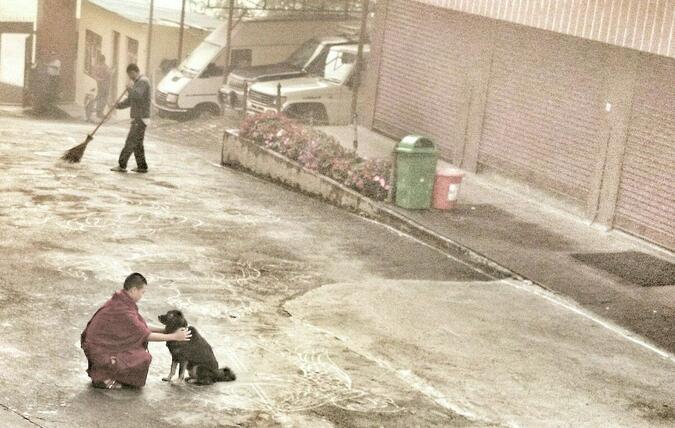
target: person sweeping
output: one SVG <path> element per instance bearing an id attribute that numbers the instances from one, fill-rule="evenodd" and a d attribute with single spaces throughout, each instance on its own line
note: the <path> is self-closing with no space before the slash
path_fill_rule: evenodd
<path id="1" fill-rule="evenodd" d="M 131 170 L 138 173 L 148 173 L 148 166 L 146 162 L 144 148 L 144 138 L 146 129 L 149 122 L 151 105 L 151 88 L 149 79 L 145 76 L 141 75 L 137 64 L 129 64 L 126 70 L 129 80 L 127 95 L 126 99 L 119 102 L 115 105 L 115 109 L 123 109 L 130 108 L 131 124 L 129 132 L 124 146 L 119 157 L 119 165 L 110 169 L 113 171 L 123 173 L 127 171 L 127 164 L 131 154 L 134 154 L 137 168 Z"/>

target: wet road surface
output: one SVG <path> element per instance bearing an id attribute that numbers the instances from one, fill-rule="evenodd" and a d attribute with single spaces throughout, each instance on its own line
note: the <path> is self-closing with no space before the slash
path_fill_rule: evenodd
<path id="1" fill-rule="evenodd" d="M 321 285 L 346 280 L 423 277 L 432 280 L 479 280 L 488 278 L 460 263 L 448 263 L 445 257 L 387 229 L 340 210 L 218 166 L 185 148 L 150 139 L 146 145 L 151 171 L 148 175 L 110 173 L 126 130 L 107 128 L 91 143 L 81 164 L 69 165 L 57 161 L 63 150 L 78 143 L 87 128 L 43 122 L 1 119 L 0 160 L 2 167 L 0 222 L 1 249 L 0 322 L 7 332 L 2 338 L 5 369 L 0 377 L 0 402 L 44 426 L 162 426 L 214 426 L 272 424 L 315 426 L 331 422 L 347 425 L 369 425 L 375 420 L 396 425 L 469 423 L 461 417 L 438 407 L 424 396 L 350 350 L 332 336 L 296 321 L 281 307 L 285 301 Z M 229 365 L 238 375 L 238 382 L 206 388 L 162 383 L 160 379 L 168 372 L 171 357 L 163 344 L 150 344 L 153 360 L 147 387 L 142 391 L 103 392 L 89 388 L 85 361 L 78 343 L 79 335 L 92 313 L 119 287 L 126 274 L 140 271 L 150 280 L 145 299 L 138 306 L 148 321 L 171 308 L 183 309 L 190 323 L 197 326 L 211 343 L 222 365 Z"/>
<path id="2" fill-rule="evenodd" d="M 470 319 L 469 302 L 487 312 L 508 310 L 509 300 L 496 298 L 492 278 L 386 227 L 216 164 L 219 147 L 194 146 L 150 138 L 145 146 L 151 171 L 146 175 L 112 173 L 126 129 L 105 127 L 88 149 L 81 165 L 66 165 L 57 160 L 64 150 L 80 142 L 89 129 L 76 125 L 0 118 L 0 164 L 2 168 L 0 219 L 0 324 L 4 329 L 0 350 L 5 369 L 0 373 L 0 404 L 8 411 L 42 427 L 154 426 L 532 426 L 520 406 L 510 412 L 508 402 L 493 403 L 479 394 L 468 408 L 460 398 L 471 366 L 484 376 L 470 376 L 484 391 L 495 387 L 507 395 L 510 388 L 528 388 L 528 374 L 489 378 L 490 370 L 509 371 L 510 358 L 484 360 L 468 350 L 459 372 L 451 320 L 433 317 L 427 319 L 444 321 L 410 328 L 426 314 L 464 314 L 465 337 L 493 337 L 499 353 L 499 334 L 509 336 L 533 315 L 516 311 L 505 317 Z M 103 391 L 90 389 L 78 337 L 89 318 L 133 270 L 143 273 L 150 281 L 139 311 L 151 322 L 168 309 L 179 308 L 210 342 L 221 364 L 231 367 L 238 375 L 237 382 L 203 387 L 160 381 L 169 371 L 170 357 L 163 344 L 150 344 L 153 360 L 146 388 L 140 391 Z M 602 355 L 603 370 L 586 372 L 599 378 L 592 381 L 596 394 L 607 381 L 618 391 L 625 385 L 637 399 L 602 402 L 604 414 L 617 415 L 616 420 L 658 425 L 670 423 L 674 362 L 610 332 L 621 343 L 610 348 L 631 347 L 630 357 Z M 561 322 L 513 339 L 527 347 L 550 347 L 549 360 L 570 347 L 554 347 L 561 337 L 577 343 Z M 523 304 L 543 318 L 560 309 L 536 297 Z M 401 299 L 400 292 L 421 283 L 438 285 L 434 294 L 424 290 Z M 592 354 L 604 337 L 597 335 L 574 348 Z M 455 287 L 478 289 L 480 296 L 445 293 Z M 565 426 L 565 411 L 540 426 Z M 650 367 L 649 375 L 660 377 L 652 382 L 634 374 L 641 367 Z M 572 394 L 583 389 L 568 385 L 560 390 Z M 433 339 L 435 354 L 421 345 Z M 634 367 L 626 377 L 622 365 Z"/>

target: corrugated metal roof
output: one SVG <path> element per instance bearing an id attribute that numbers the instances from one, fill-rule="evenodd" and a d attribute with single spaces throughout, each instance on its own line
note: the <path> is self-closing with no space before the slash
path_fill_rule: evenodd
<path id="1" fill-rule="evenodd" d="M 148 22 L 149 16 L 149 1 L 127 0 L 85 0 L 88 2 L 95 5 L 117 14 L 131 21 L 144 24 Z M 209 30 L 213 30 L 223 22 L 216 18 L 186 10 L 185 19 L 185 25 L 188 27 Z M 180 10 L 177 9 L 155 6 L 154 11 L 153 21 L 155 25 L 178 26 L 180 21 Z"/>
<path id="2" fill-rule="evenodd" d="M 611 44 L 666 56 L 675 57 L 675 0 L 414 0 L 422 3 L 516 23 Z"/>

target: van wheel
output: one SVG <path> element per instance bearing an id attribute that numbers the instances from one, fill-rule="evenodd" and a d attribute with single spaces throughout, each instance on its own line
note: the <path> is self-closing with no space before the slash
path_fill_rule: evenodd
<path id="1" fill-rule="evenodd" d="M 220 115 L 220 108 L 212 104 L 200 104 L 193 109 L 192 116 L 195 119 L 210 119 L 216 116 Z"/>
<path id="2" fill-rule="evenodd" d="M 321 126 L 328 125 L 328 117 L 324 106 L 320 104 L 296 104 L 289 107 L 285 110 L 286 115 L 301 121 L 302 122 L 311 126 Z"/>

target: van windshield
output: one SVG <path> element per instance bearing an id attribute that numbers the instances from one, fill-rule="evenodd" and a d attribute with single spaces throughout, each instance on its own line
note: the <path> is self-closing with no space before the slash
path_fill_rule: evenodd
<path id="1" fill-rule="evenodd" d="M 312 57 L 316 51 L 320 44 L 320 41 L 316 39 L 310 39 L 302 45 L 288 57 L 285 61 L 286 64 L 290 64 L 299 69 L 304 69 L 308 62 Z"/>
<path id="2" fill-rule="evenodd" d="M 349 78 L 356 62 L 357 56 L 353 53 L 336 50 L 331 50 L 328 54 L 323 76 L 326 80 L 337 83 L 342 84 Z"/>
<path id="3" fill-rule="evenodd" d="M 221 46 L 205 41 L 200 44 L 180 65 L 179 70 L 188 77 L 196 77 L 199 72 L 207 67 L 220 52 L 222 48 Z"/>

